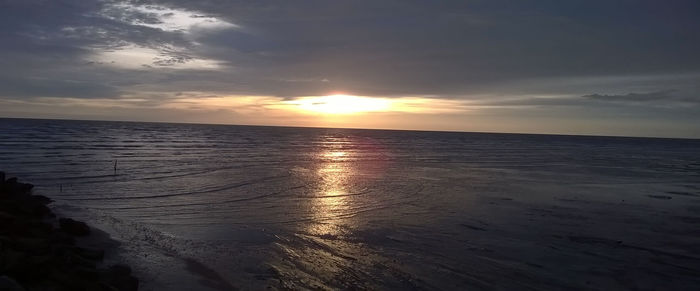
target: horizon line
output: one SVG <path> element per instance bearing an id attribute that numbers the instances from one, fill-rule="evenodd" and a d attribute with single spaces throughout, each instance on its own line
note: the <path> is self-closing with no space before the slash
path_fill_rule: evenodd
<path id="1" fill-rule="evenodd" d="M 301 126 L 275 125 L 247 124 L 211 123 L 187 122 L 155 121 L 119 120 L 91 119 L 46 118 L 10 117 L 4 117 L 0 116 L 0 119 L 42 120 L 69 121 L 109 122 L 142 123 L 171 124 L 205 125 L 224 126 L 238 126 L 261 127 L 293 128 L 324 129 L 338 129 L 361 130 L 397 131 L 432 132 L 457 133 L 486 134 L 532 135 L 558 136 L 581 137 L 593 137 L 618 138 L 662 139 L 695 140 L 700 140 L 700 137 L 672 137 L 650 136 L 601 135 L 597 134 L 582 134 L 560 133 L 543 133 L 521 132 L 500 132 L 478 131 L 442 130 L 403 129 L 389 128 L 368 128 L 346 127 Z"/>

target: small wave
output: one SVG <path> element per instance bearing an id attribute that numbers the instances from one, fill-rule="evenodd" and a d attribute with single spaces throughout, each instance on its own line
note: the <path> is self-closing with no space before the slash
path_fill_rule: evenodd
<path id="1" fill-rule="evenodd" d="M 62 199 L 69 201 L 86 201 L 109 200 L 127 200 L 148 199 L 170 197 L 180 196 L 201 194 L 217 192 L 246 186 L 251 185 L 258 183 L 281 178 L 287 177 L 290 175 L 283 175 L 281 176 L 271 176 L 252 180 L 248 181 L 231 184 L 221 187 L 210 189 L 171 194 L 154 195 L 144 196 L 135 196 L 113 197 L 102 197 L 80 198 L 74 198 Z"/>

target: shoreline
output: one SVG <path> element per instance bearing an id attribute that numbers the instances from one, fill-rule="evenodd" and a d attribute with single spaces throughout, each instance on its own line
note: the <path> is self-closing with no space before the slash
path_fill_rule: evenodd
<path id="1" fill-rule="evenodd" d="M 133 276 L 130 266 L 119 264 L 104 266 L 105 253 L 111 248 L 104 249 L 102 243 L 99 248 L 91 245 L 90 241 L 108 239 L 100 236 L 101 230 L 92 228 L 83 222 L 63 217 L 58 217 L 48 206 L 53 200 L 42 195 L 33 195 L 33 184 L 19 182 L 17 178 L 6 178 L 5 173 L 0 171 L 0 290 L 107 290 L 130 291 L 138 290 L 139 280 Z"/>

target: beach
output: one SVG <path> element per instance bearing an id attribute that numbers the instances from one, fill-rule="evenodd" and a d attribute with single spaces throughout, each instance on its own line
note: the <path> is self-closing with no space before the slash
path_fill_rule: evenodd
<path id="1" fill-rule="evenodd" d="M 142 290 L 327 289 L 439 290 L 443 289 L 502 290 L 691 290 L 700 287 L 700 252 L 697 225 L 700 220 L 700 140 L 674 139 L 368 130 L 113 122 L 55 121 L 3 119 L 0 125 L 0 163 L 9 174 L 35 184 L 34 192 L 55 200 L 50 206 L 58 212 L 102 230 L 119 244 L 114 248 L 119 261 L 131 266 Z"/>

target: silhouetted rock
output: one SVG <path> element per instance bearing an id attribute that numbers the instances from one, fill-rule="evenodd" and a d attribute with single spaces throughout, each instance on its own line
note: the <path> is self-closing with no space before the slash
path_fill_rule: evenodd
<path id="1" fill-rule="evenodd" d="M 103 275 L 104 279 L 107 283 L 115 288 L 120 291 L 134 291 L 138 289 L 139 281 L 135 277 L 131 276 L 131 268 L 127 266 L 121 265 L 114 265 L 107 270 Z"/>
<path id="2" fill-rule="evenodd" d="M 53 200 L 45 196 L 41 195 L 32 195 L 31 198 L 40 203 L 44 205 L 47 205 L 54 201 Z"/>
<path id="3" fill-rule="evenodd" d="M 52 233 L 50 238 L 52 242 L 52 243 L 56 244 L 67 245 L 71 246 L 75 244 L 75 238 L 72 236 L 66 233 L 60 232 L 55 232 L 53 233 Z"/>
<path id="4" fill-rule="evenodd" d="M 67 291 L 72 290 L 111 290 L 128 291 L 137 290 L 139 281 L 131 275 L 131 268 L 119 265 L 104 269 L 97 267 L 104 257 L 104 250 L 78 247 L 74 236 L 87 236 L 91 232 L 88 224 L 68 218 L 58 219 L 59 230 L 55 228 L 55 216 L 47 206 L 52 201 L 47 197 L 30 193 L 33 185 L 19 182 L 16 178 L 5 179 L 4 173 L 0 171 L 0 291 L 43 290 Z"/>
<path id="5" fill-rule="evenodd" d="M 121 265 L 112 265 L 108 270 L 112 273 L 119 276 L 126 276 L 130 275 L 132 271 L 130 267 L 129 266 Z"/>
<path id="6" fill-rule="evenodd" d="M 5 291 L 24 291 L 25 289 L 17 282 L 13 279 L 9 277 L 5 276 L 0 276 L 0 290 Z M 0 178 L 4 178 L 4 173 L 0 173 Z"/>
<path id="7" fill-rule="evenodd" d="M 86 236 L 90 234 L 90 229 L 88 225 L 82 222 L 78 221 L 68 218 L 60 218 L 59 221 L 60 229 L 65 232 L 72 235 L 79 236 Z"/>
<path id="8" fill-rule="evenodd" d="M 76 253 L 85 258 L 92 260 L 101 261 L 104 257 L 104 250 L 94 249 L 82 248 L 78 247 L 74 249 Z"/>
<path id="9" fill-rule="evenodd" d="M 29 194 L 33 187 L 33 184 L 23 183 L 19 183 L 17 179 L 13 177 L 6 180 L 0 186 L 4 195 L 25 195 Z"/>
<path id="10" fill-rule="evenodd" d="M 0 197 L 5 199 L 17 197 L 22 196 L 28 196 L 30 193 L 33 186 L 32 184 L 24 183 L 19 183 L 17 178 L 10 178 L 1 182 L 0 183 Z"/>

